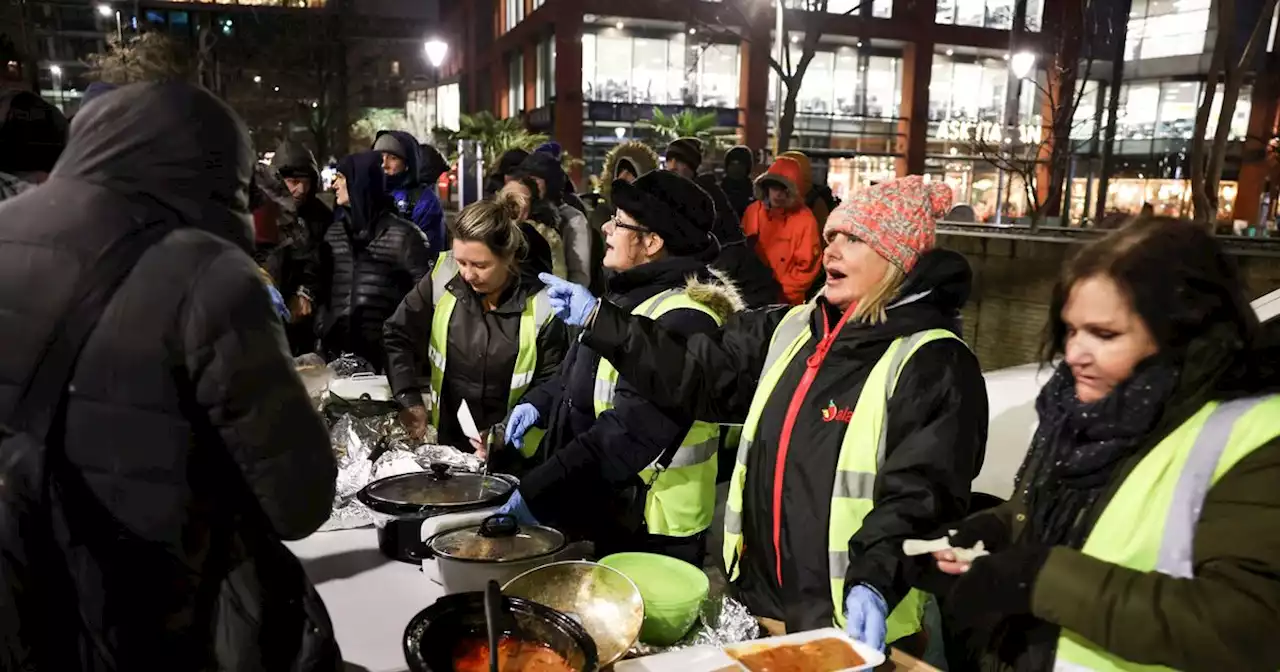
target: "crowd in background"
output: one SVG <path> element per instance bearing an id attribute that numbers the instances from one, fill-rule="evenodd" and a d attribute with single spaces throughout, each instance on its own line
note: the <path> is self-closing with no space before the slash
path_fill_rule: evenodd
<path id="1" fill-rule="evenodd" d="M 0 399 L 4 477 L 0 491 L 0 668 L 97 669 L 341 670 L 342 662 L 325 606 L 283 541 L 311 535 L 329 516 L 337 467 L 326 431 L 287 354 L 356 355 L 387 376 L 407 432 L 483 453 L 453 417 L 465 401 L 483 431 L 504 433 L 498 468 L 521 479 L 502 511 L 594 543 L 598 553 L 647 550 L 704 565 L 709 545 L 739 598 L 772 634 L 839 625 L 854 639 L 924 654 L 941 639 L 951 670 L 1273 670 L 1280 665 L 1280 381 L 1280 337 L 1250 309 L 1239 274 L 1211 234 L 1193 223 L 1142 217 L 1080 250 L 1054 285 L 1044 361 L 1053 374 L 1035 402 L 1039 423 L 1010 501 L 981 503 L 970 488 L 986 457 L 988 399 L 978 359 L 961 338 L 960 314 L 974 283 L 965 257 L 937 246 L 937 221 L 952 205 L 950 188 L 912 175 L 866 188 L 842 204 L 815 188 L 806 156 L 783 153 L 756 178 L 749 148 L 730 149 L 719 180 L 705 168 L 700 142 L 680 137 L 658 153 L 639 142 L 622 143 L 606 159 L 600 203 L 587 209 L 561 166 L 558 144 L 500 156 L 480 200 L 447 219 L 433 186 L 447 166 L 440 155 L 403 132 L 380 132 L 371 148 L 339 159 L 330 205 L 312 155 L 292 142 L 278 147 L 270 166 L 260 163 L 242 121 L 209 91 L 179 83 L 147 83 L 94 93 L 70 125 L 32 93 L 0 98 Z M 908 559 L 903 540 L 944 538 L 948 549 Z M 722 539 L 711 542 L 718 482 L 728 481 Z M 988 555 L 961 557 L 981 542 Z"/>

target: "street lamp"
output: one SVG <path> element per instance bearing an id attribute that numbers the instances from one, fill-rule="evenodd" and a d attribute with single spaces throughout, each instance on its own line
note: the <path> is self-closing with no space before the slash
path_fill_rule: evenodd
<path id="1" fill-rule="evenodd" d="M 1036 61 L 1036 55 L 1028 51 L 1021 51 L 1012 55 L 1010 62 L 1010 67 L 1013 74 L 1017 79 L 1024 79 L 1031 73 Z"/>
<path id="2" fill-rule="evenodd" d="M 626 128 L 619 126 L 614 129 L 615 135 L 620 141 L 626 136 Z"/>
<path id="3" fill-rule="evenodd" d="M 255 75 L 253 78 L 253 82 L 256 84 L 260 84 L 263 78 L 259 75 Z"/>
<path id="4" fill-rule="evenodd" d="M 424 48 L 428 60 L 434 68 L 440 68 L 442 65 L 448 53 L 448 45 L 440 39 L 432 39 L 424 42 Z"/>
<path id="5" fill-rule="evenodd" d="M 113 9 L 111 5 L 105 3 L 97 5 L 96 9 L 99 15 L 104 18 L 109 18 L 114 14 L 116 22 L 117 34 L 118 42 L 123 42 L 121 16 L 119 11 Z"/>

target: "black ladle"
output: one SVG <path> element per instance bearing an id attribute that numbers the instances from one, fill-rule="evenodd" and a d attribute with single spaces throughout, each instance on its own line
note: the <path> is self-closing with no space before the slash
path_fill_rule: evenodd
<path id="1" fill-rule="evenodd" d="M 485 595 L 485 610 L 486 626 L 489 649 L 489 672 L 499 672 L 499 644 L 504 634 L 516 638 L 516 631 L 517 627 L 515 619 L 504 603 L 500 586 L 495 580 L 490 580 L 486 586 Z"/>

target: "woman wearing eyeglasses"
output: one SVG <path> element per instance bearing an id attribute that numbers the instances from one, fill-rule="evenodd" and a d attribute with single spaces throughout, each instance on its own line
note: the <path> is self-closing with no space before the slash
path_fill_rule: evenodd
<path id="1" fill-rule="evenodd" d="M 505 508 L 522 520 L 542 522 L 595 542 L 599 555 L 620 551 L 656 551 L 700 565 L 705 549 L 704 536 L 714 513 L 719 426 L 670 417 L 642 397 L 589 347 L 572 343 L 558 377 L 529 392 L 508 420 L 507 441 L 521 447 L 527 430 L 534 426 L 547 429 L 542 445 L 548 449 L 548 461 L 524 476 L 519 489 Z M 719 248 L 710 233 L 716 212 L 711 198 L 696 184 L 674 173 L 654 171 L 641 176 L 633 184 L 619 179 L 611 185 L 617 213 L 604 224 L 609 296 L 622 309 L 653 318 L 673 332 L 685 335 L 715 332 L 726 317 L 741 307 L 737 292 L 708 269 L 707 261 Z"/>

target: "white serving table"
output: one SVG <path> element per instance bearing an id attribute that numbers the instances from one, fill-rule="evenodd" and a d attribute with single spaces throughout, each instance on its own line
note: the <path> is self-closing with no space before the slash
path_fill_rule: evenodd
<path id="1" fill-rule="evenodd" d="M 423 576 L 420 567 L 388 559 L 377 550 L 376 531 L 372 526 L 356 529 L 316 533 L 303 540 L 285 543 L 300 560 L 325 603 L 343 656 L 351 671 L 366 670 L 370 672 L 402 672 L 408 669 L 403 654 L 401 639 L 406 626 L 413 616 L 443 595 L 443 589 Z"/>

